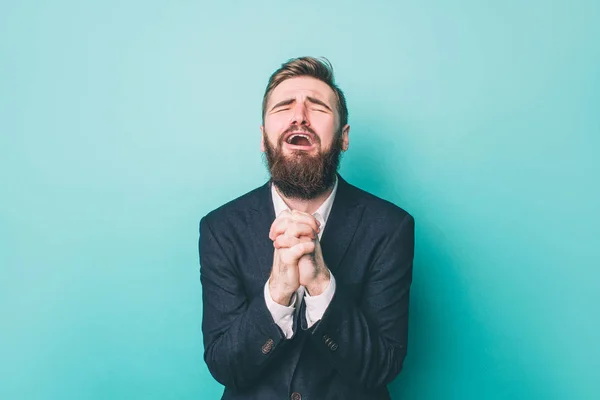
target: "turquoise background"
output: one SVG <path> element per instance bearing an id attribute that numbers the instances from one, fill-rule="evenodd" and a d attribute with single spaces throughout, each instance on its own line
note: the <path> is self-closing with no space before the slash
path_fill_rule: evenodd
<path id="1" fill-rule="evenodd" d="M 263 183 L 267 177 L 259 149 L 260 102 L 268 77 L 286 59 L 302 55 L 328 56 L 350 107 L 351 145 L 340 170 L 347 180 L 410 211 L 416 218 L 416 256 L 411 304 L 409 353 L 404 370 L 390 388 L 396 399 L 600 399 L 600 160 L 600 1 L 471 1 L 277 2 L 111 1 L 3 1 L 0 10 L 0 399 L 214 399 L 223 390 L 210 376 L 202 358 L 201 305 L 197 244 L 199 219 L 209 211 Z"/>

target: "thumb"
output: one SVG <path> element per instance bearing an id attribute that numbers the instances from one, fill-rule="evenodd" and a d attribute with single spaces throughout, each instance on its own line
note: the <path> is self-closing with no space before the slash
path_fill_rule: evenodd
<path id="1" fill-rule="evenodd" d="M 299 243 L 289 248 L 289 252 L 291 257 L 295 260 L 297 261 L 298 260 L 304 255 L 312 253 L 315 249 L 315 245 L 314 241 L 309 241 L 311 242 L 305 242 Z"/>

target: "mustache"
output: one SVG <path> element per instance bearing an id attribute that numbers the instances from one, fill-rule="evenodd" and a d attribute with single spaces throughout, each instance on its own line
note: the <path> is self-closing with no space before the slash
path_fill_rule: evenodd
<path id="1" fill-rule="evenodd" d="M 284 135 L 287 134 L 291 132 L 307 132 L 316 135 L 316 134 L 312 128 L 308 126 L 304 125 L 296 126 L 297 125 L 292 125 L 286 129 L 283 133 Z"/>

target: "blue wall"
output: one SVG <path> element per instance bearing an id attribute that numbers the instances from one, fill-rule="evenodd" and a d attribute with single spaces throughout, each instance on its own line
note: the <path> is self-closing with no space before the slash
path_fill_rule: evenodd
<path id="1" fill-rule="evenodd" d="M 409 355 L 403 372 L 391 387 L 396 399 L 586 399 L 600 397 L 600 294 L 600 160 L 600 3 L 596 1 L 457 1 L 301 2 L 159 2 L 139 1 L 2 2 L 0 15 L 0 399 L 216 399 L 222 388 L 212 380 L 202 360 L 201 305 L 197 249 L 198 221 L 206 212 L 263 183 L 267 176 L 259 150 L 260 101 L 268 76 L 286 59 L 301 55 L 328 56 L 350 103 L 351 145 L 340 170 L 347 180 L 411 211 L 417 222 L 417 242 L 411 310 Z"/>

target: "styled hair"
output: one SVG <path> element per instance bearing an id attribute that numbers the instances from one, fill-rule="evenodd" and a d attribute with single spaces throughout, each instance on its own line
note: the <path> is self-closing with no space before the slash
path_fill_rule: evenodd
<path id="1" fill-rule="evenodd" d="M 327 84 L 335 93 L 337 100 L 337 106 L 340 119 L 340 128 L 344 126 L 348 123 L 348 111 L 345 97 L 341 89 L 335 84 L 333 68 L 329 60 L 323 57 L 318 58 L 312 57 L 297 57 L 289 60 L 285 63 L 270 76 L 263 99 L 262 106 L 262 117 L 263 125 L 268 100 L 273 90 L 284 81 L 291 78 L 308 76 L 319 80 Z"/>

